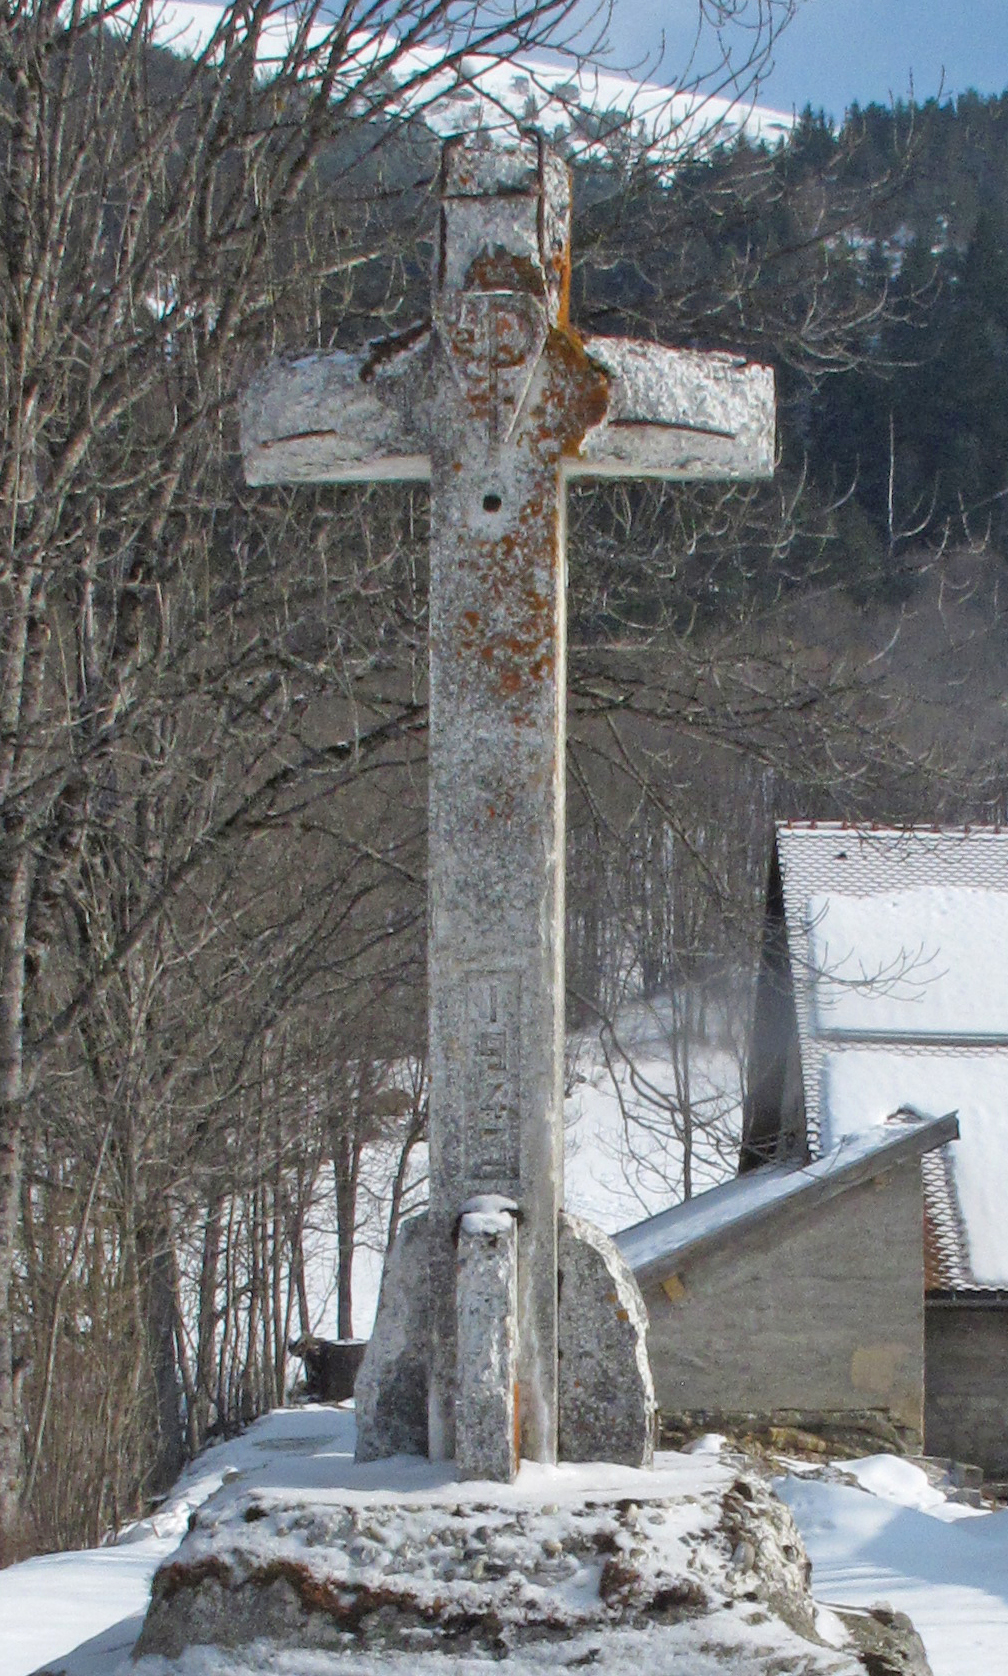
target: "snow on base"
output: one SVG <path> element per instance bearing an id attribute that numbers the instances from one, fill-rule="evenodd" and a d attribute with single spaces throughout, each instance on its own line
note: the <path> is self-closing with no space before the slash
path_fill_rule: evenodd
<path id="1" fill-rule="evenodd" d="M 742 1676 L 766 1672 L 772 1656 L 795 1660 L 782 1668 L 851 1672 L 840 1623 L 830 1607 L 888 1602 L 911 1615 L 925 1642 L 935 1676 L 1008 1676 L 1008 1511 L 982 1513 L 948 1502 L 913 1463 L 882 1455 L 785 1477 L 776 1486 L 797 1521 L 813 1561 L 819 1650 L 784 1630 L 759 1599 L 744 1600 L 751 1576 L 742 1541 L 727 1566 L 737 1574 L 736 1603 L 713 1624 L 711 1616 L 669 1624 L 575 1627 L 558 1642 L 524 1644 L 507 1660 L 514 1676 L 596 1665 L 610 1676 Z M 253 1495 L 265 1502 L 357 1508 L 364 1553 L 371 1516 L 399 1507 L 449 1516 L 464 1498 L 450 1467 L 407 1458 L 355 1469 L 353 1411 L 320 1407 L 275 1412 L 238 1439 L 210 1447 L 184 1475 L 159 1513 L 125 1530 L 116 1543 L 92 1552 L 46 1556 L 0 1572 L 0 1676 L 24 1676 L 40 1667 L 77 1676 L 164 1676 L 180 1667 L 157 1658 L 134 1667 L 129 1659 L 156 1566 L 176 1549 L 194 1509 L 223 1488 L 219 1502 Z M 711 1526 L 711 1509 L 736 1477 L 713 1435 L 687 1455 L 661 1455 L 654 1473 L 597 1465 L 551 1468 L 524 1464 L 514 1486 L 465 1486 L 465 1493 L 486 1503 L 485 1519 L 501 1524 L 532 1508 L 541 1553 L 590 1502 L 622 1503 L 645 1531 L 655 1502 L 667 1501 L 664 1549 L 704 1582 L 696 1557 Z M 355 1648 L 342 1655 L 308 1649 L 286 1652 L 264 1643 L 236 1650 L 192 1649 L 184 1661 L 187 1676 L 416 1676 L 486 1676 L 486 1653 Z M 525 1576 L 519 1554 L 514 1569 Z"/>
<path id="2" fill-rule="evenodd" d="M 0 1673 L 23 1676 L 39 1666 L 69 1676 L 237 1675 L 269 1670 L 276 1676 L 392 1676 L 450 1665 L 454 1676 L 487 1671 L 488 1651 L 474 1644 L 446 1651 L 420 1621 L 416 1646 L 370 1644 L 367 1635 L 348 1635 L 338 1650 L 260 1643 L 224 1649 L 194 1647 L 174 1661 L 153 1654 L 134 1664 L 128 1655 L 151 1573 L 176 1545 L 197 1503 L 205 1503 L 180 1558 L 203 1546 L 225 1565 L 236 1544 L 273 1560 L 293 1542 L 309 1565 L 339 1568 L 378 1587 L 405 1575 L 419 1597 L 425 1589 L 436 1612 L 456 1589 L 478 1616 L 485 1604 L 498 1614 L 513 1676 L 598 1663 L 610 1676 L 723 1676 L 767 1676 L 771 1670 L 799 1669 L 811 1676 L 857 1676 L 851 1656 L 790 1628 L 767 1599 L 792 1594 L 801 1617 L 802 1562 L 788 1518 L 758 1481 L 740 1487 L 737 1467 L 717 1454 L 663 1455 L 652 1472 L 601 1464 L 551 1467 L 524 1463 L 513 1486 L 455 1482 L 451 1465 L 407 1458 L 355 1467 L 353 1411 L 320 1407 L 276 1412 L 250 1428 L 241 1439 L 211 1448 L 182 1480 L 161 1514 L 126 1531 L 119 1542 L 100 1551 L 33 1561 L 0 1574 Z M 345 1525 L 339 1542 L 315 1542 L 323 1527 Z M 752 1538 L 739 1539 L 733 1520 L 752 1520 Z"/>

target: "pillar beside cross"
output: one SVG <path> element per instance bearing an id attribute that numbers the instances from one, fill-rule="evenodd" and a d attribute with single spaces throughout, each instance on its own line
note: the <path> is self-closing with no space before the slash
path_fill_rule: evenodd
<path id="1" fill-rule="evenodd" d="M 562 1088 L 564 1033 L 565 484 L 578 477 L 657 477 L 685 480 L 758 479 L 772 474 L 775 430 L 773 372 L 735 356 L 684 351 L 624 339 L 581 336 L 568 322 L 570 187 L 566 167 L 534 136 L 507 150 L 467 137 L 444 146 L 430 326 L 355 354 L 336 353 L 271 364 L 248 390 L 240 412 L 246 477 L 251 484 L 430 480 L 431 493 L 429 786 L 429 939 L 430 1203 L 428 1226 L 428 1452 L 451 1459 L 459 1437 L 480 1437 L 479 1418 L 458 1412 L 481 1382 L 459 1376 L 460 1275 L 505 1273 L 507 1263 L 460 1261 L 459 1233 L 514 1228 L 517 1280 L 501 1281 L 502 1344 L 513 1345 L 521 1455 L 556 1460 L 558 1428 L 558 1215 L 562 1208 Z M 515 1463 L 501 1467 L 466 1443 L 464 1471 L 506 1477 Z M 503 1389 L 488 1430 L 509 1424 L 514 1392 Z"/>

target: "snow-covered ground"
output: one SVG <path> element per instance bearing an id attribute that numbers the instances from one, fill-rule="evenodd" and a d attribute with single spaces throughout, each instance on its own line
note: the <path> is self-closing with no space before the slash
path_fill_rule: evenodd
<path id="1" fill-rule="evenodd" d="M 914 1464 L 887 1455 L 841 1465 L 858 1480 L 856 1486 L 790 1473 L 775 1485 L 792 1510 L 813 1562 L 813 1587 L 817 1600 L 858 1606 L 883 1600 L 910 1616 L 923 1640 L 935 1676 L 1008 1676 L 1008 1509 L 984 1512 L 948 1501 Z"/>
<path id="2" fill-rule="evenodd" d="M 458 1495 L 448 1470 L 420 1460 L 353 1466 L 353 1413 L 347 1409 L 280 1410 L 251 1427 L 241 1438 L 213 1446 L 185 1473 L 159 1513 L 123 1531 L 116 1542 L 97 1550 L 39 1558 L 0 1572 L 0 1676 L 23 1676 L 43 1666 L 70 1676 L 126 1676 L 155 1568 L 179 1545 L 193 1510 L 224 1485 L 267 1502 L 278 1494 L 316 1497 L 327 1506 L 366 1504 L 381 1517 L 381 1505 L 446 1506 Z M 881 1455 L 842 1465 L 842 1474 L 794 1465 L 775 1486 L 797 1519 L 814 1562 L 813 1589 L 817 1600 L 841 1606 L 887 1602 L 911 1615 L 927 1647 L 935 1676 L 1008 1676 L 1008 1511 L 980 1511 L 950 1502 L 914 1464 Z M 686 1456 L 662 1455 L 654 1475 L 607 1466 L 547 1468 L 524 1467 L 514 1488 L 485 1487 L 502 1511 L 536 1507 L 556 1524 L 560 1545 L 575 1506 L 588 1495 L 629 1497 L 641 1504 L 671 1496 L 679 1507 L 655 1539 L 666 1548 L 681 1546 L 702 1523 L 703 1496 L 733 1480 L 737 1462 L 723 1459 L 713 1438 Z M 369 1671 L 444 1670 L 444 1676 L 472 1676 L 484 1666 L 478 1658 L 437 1654 L 380 1660 L 299 1654 L 299 1676 L 360 1676 Z M 596 1663 L 611 1676 L 633 1676 L 642 1648 L 626 1630 L 612 1631 L 611 1644 L 595 1630 Z M 546 1668 L 539 1653 L 517 1651 L 508 1661 L 515 1676 Z M 739 1656 L 759 1649 L 755 1613 L 751 1641 Z M 818 1619 L 820 1635 L 835 1621 L 825 1612 Z M 218 1676 L 225 1666 L 210 1661 L 205 1670 Z"/>

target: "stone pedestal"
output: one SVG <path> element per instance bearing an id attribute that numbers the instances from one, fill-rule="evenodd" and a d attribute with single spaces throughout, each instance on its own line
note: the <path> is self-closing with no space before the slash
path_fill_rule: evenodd
<path id="1" fill-rule="evenodd" d="M 562 1212 L 559 1223 L 559 1457 L 567 1461 L 605 1460 L 643 1468 L 652 1465 L 657 1416 L 654 1387 L 646 1346 L 647 1310 L 631 1269 L 611 1239 L 584 1219 Z"/>
<path id="2" fill-rule="evenodd" d="M 354 1387 L 356 1414 L 356 1460 L 364 1462 L 400 1454 L 424 1455 L 427 1451 L 430 1350 L 430 1321 L 427 1288 L 429 1245 L 426 1215 L 404 1222 L 386 1259 L 375 1323 Z"/>

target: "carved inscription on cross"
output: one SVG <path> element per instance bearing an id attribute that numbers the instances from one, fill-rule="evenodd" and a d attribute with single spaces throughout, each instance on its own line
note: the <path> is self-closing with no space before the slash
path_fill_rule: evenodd
<path id="1" fill-rule="evenodd" d="M 562 1202 L 563 938 L 565 661 L 565 483 L 574 477 L 760 478 L 772 474 L 775 420 L 772 372 L 738 358 L 579 335 L 568 321 L 570 190 L 566 168 L 532 136 L 507 151 L 473 138 L 449 142 L 444 151 L 430 327 L 358 355 L 331 354 L 271 365 L 248 391 L 241 410 L 246 475 L 252 484 L 427 479 L 431 481 L 429 950 L 431 1455 L 454 1455 L 456 1360 L 454 1236 L 461 1207 L 476 1193 L 497 1192 L 518 1204 L 518 1378 L 522 1455 L 555 1460 L 557 1431 L 557 1215 Z"/>

